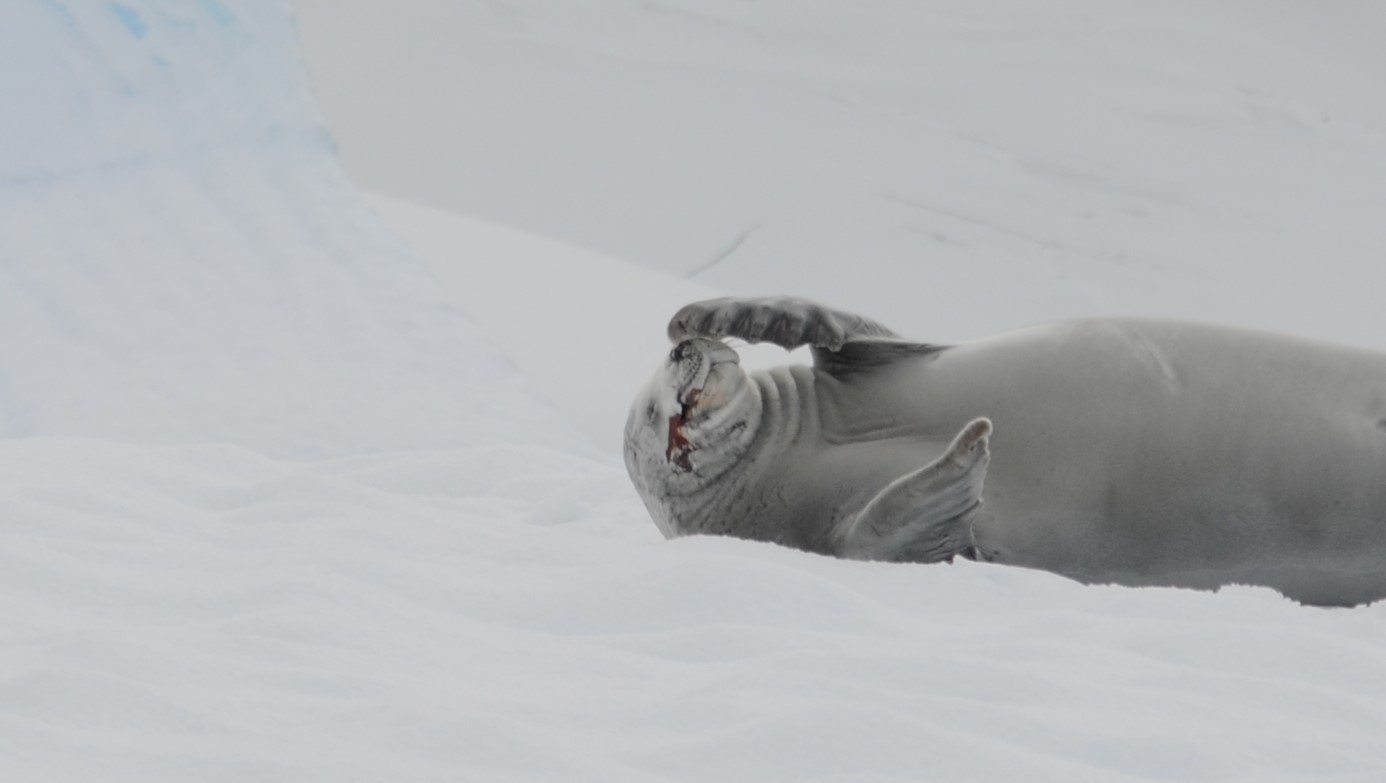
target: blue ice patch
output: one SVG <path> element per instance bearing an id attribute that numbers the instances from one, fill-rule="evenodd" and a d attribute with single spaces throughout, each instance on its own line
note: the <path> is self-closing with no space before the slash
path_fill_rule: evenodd
<path id="1" fill-rule="evenodd" d="M 59 16 L 69 30 L 76 31 L 78 28 L 77 20 L 69 9 L 61 3 L 54 0 L 46 0 L 45 5 L 58 16 Z"/>
<path id="2" fill-rule="evenodd" d="M 118 3 L 111 3 L 107 5 L 119 20 L 136 39 L 143 39 L 147 33 L 147 27 L 140 15 L 133 9 L 128 6 Z"/>
<path id="3" fill-rule="evenodd" d="M 236 18 L 234 13 L 224 4 L 218 0 L 201 0 L 200 4 L 209 16 L 218 24 L 222 26 L 229 26 L 235 23 Z"/>

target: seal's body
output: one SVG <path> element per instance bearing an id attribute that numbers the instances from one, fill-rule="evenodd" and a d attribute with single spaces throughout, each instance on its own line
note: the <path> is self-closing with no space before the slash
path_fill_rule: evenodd
<path id="1" fill-rule="evenodd" d="M 1265 584 L 1308 604 L 1356 604 L 1386 596 L 1386 355 L 1222 327 L 1129 319 L 1105 319 L 1047 325 L 948 348 L 904 341 L 874 322 L 799 300 L 729 300 L 690 304 L 669 326 L 679 347 L 637 401 L 627 428 L 627 463 L 637 487 L 665 534 L 717 533 L 771 541 L 838 556 L 931 562 L 958 555 L 1052 571 L 1086 582 L 1214 588 L 1229 583 Z M 746 375 L 721 337 L 815 346 L 815 364 Z"/>

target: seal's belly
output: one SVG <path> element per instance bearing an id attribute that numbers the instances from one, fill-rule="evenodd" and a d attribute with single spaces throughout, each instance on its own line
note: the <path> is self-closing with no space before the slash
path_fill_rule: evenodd
<path id="1" fill-rule="evenodd" d="M 823 392 L 837 418 L 825 417 L 825 438 L 848 443 L 915 438 L 929 460 L 965 422 L 982 415 L 996 426 L 976 538 L 1008 561 L 1094 580 L 1181 570 L 1251 568 L 1293 552 L 1303 560 L 1346 564 L 1382 557 L 1386 544 L 1386 359 L 1371 353 L 1219 328 L 1131 321 L 1105 321 L 1045 327 L 963 346 L 871 376 L 827 383 Z"/>

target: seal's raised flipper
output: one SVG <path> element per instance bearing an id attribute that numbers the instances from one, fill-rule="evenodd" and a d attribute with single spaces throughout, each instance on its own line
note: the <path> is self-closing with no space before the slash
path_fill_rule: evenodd
<path id="1" fill-rule="evenodd" d="M 737 337 L 752 343 L 768 342 L 791 350 L 804 345 L 836 351 L 851 341 L 877 339 L 895 340 L 899 337 L 888 328 L 868 318 L 832 309 L 805 299 L 790 297 L 746 298 L 727 297 L 692 303 L 679 310 L 668 324 L 668 335 L 672 341 L 679 342 L 692 337 L 720 338 Z"/>
<path id="2" fill-rule="evenodd" d="M 904 340 L 882 324 L 865 317 L 833 309 L 811 301 L 794 297 L 738 298 L 728 297 L 692 303 L 679 310 L 668 324 L 668 335 L 675 343 L 695 336 L 716 339 L 735 337 L 754 343 L 768 342 L 790 350 L 806 345 L 812 347 L 816 366 L 830 373 L 847 373 L 885 365 L 900 359 L 938 352 L 944 347 Z"/>
<path id="3" fill-rule="evenodd" d="M 840 555 L 856 559 L 925 562 L 951 561 L 954 555 L 970 555 L 973 547 L 972 521 L 980 505 L 984 479 L 989 460 L 988 439 L 993 427 L 988 419 L 978 418 L 966 425 L 941 457 L 925 467 L 896 479 L 879 492 L 858 514 L 840 529 Z"/>

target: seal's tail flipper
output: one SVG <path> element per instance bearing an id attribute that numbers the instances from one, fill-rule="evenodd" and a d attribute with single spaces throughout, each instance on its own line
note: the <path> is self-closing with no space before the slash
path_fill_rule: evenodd
<path id="1" fill-rule="evenodd" d="M 857 559 L 926 562 L 950 561 L 954 555 L 970 553 L 973 546 L 972 521 L 980 505 L 983 484 L 989 459 L 988 440 L 993 427 L 988 419 L 978 418 L 966 425 L 941 457 L 925 467 L 896 479 L 877 494 L 845 527 L 841 535 L 841 555 Z"/>

